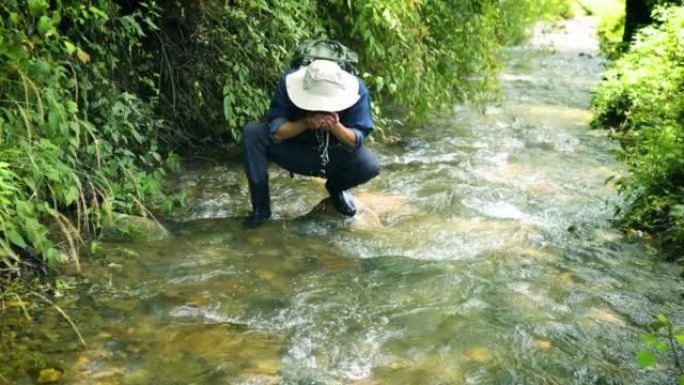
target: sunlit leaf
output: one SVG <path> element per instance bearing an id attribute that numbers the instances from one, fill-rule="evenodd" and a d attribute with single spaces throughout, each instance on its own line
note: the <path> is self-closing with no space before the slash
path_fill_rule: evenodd
<path id="1" fill-rule="evenodd" d="M 73 203 L 77 199 L 79 195 L 79 191 L 76 187 L 72 186 L 70 186 L 64 195 L 64 199 L 66 204 L 69 205 Z"/>
<path id="2" fill-rule="evenodd" d="M 640 335 L 640 336 L 643 342 L 648 345 L 653 346 L 660 342 L 658 338 L 654 335 L 649 333 L 644 333 Z"/>
<path id="3" fill-rule="evenodd" d="M 101 244 L 99 241 L 93 240 L 90 244 L 90 253 L 92 254 L 96 254 L 100 249 Z"/>
<path id="4" fill-rule="evenodd" d="M 670 349 L 669 345 L 665 342 L 663 341 L 659 341 L 654 345 L 660 352 L 664 353 L 668 352 Z"/>
<path id="5" fill-rule="evenodd" d="M 29 12 L 32 16 L 37 17 L 44 13 L 47 9 L 48 9 L 49 5 L 47 0 L 28 0 L 27 3 Z"/>
<path id="6" fill-rule="evenodd" d="M 654 352 L 642 350 L 637 353 L 636 358 L 639 367 L 643 369 L 655 365 L 657 362 L 657 357 Z"/>
<path id="7" fill-rule="evenodd" d="M 677 342 L 681 345 L 684 345 L 684 334 L 675 334 L 674 337 Z"/>
<path id="8" fill-rule="evenodd" d="M 84 51 L 80 49 L 78 49 L 77 52 L 77 56 L 80 61 L 85 64 L 89 63 L 91 59 L 89 54 Z"/>
<path id="9" fill-rule="evenodd" d="M 42 35 L 46 35 L 53 27 L 53 23 L 51 18 L 45 15 L 44 15 L 39 18 L 39 20 L 37 24 L 37 31 Z"/>
<path id="10" fill-rule="evenodd" d="M 25 248 L 27 245 L 23 237 L 17 232 L 14 229 L 10 229 L 6 231 L 6 232 L 8 239 L 15 245 L 21 248 Z"/>
<path id="11" fill-rule="evenodd" d="M 65 50 L 68 55 L 74 54 L 72 53 L 75 52 L 76 48 L 76 47 L 74 44 L 67 40 L 65 40 L 64 43 Z"/>

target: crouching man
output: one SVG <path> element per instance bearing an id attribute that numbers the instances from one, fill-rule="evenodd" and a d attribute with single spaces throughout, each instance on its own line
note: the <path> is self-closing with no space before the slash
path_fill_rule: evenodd
<path id="1" fill-rule="evenodd" d="M 309 65 L 287 71 L 280 79 L 268 113 L 268 124 L 249 123 L 243 130 L 243 138 L 245 169 L 249 184 L 252 212 L 244 221 L 246 227 L 256 227 L 265 223 L 271 216 L 268 168 L 268 162 L 272 161 L 287 170 L 296 174 L 326 178 L 325 186 L 337 211 L 346 216 L 354 216 L 357 210 L 354 201 L 348 189 L 367 182 L 378 174 L 379 167 L 376 155 L 362 145 L 373 129 L 368 90 L 361 79 L 343 70 L 336 62 L 327 60 L 314 60 Z"/>

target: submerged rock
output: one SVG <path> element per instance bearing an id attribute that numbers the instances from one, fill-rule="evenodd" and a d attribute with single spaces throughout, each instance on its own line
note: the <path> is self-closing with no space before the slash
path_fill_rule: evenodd
<path id="1" fill-rule="evenodd" d="M 536 348 L 540 351 L 548 351 L 552 348 L 552 344 L 551 341 L 545 340 L 536 340 L 535 343 Z"/>
<path id="2" fill-rule="evenodd" d="M 493 356 L 489 350 L 483 347 L 474 347 L 464 352 L 464 356 L 469 360 L 481 363 L 487 362 L 492 360 Z"/>
<path id="3" fill-rule="evenodd" d="M 372 229 L 383 228 L 382 223 L 377 213 L 367 206 L 362 200 L 356 199 L 357 211 L 355 217 L 347 217 L 337 212 L 333 205 L 332 201 L 329 197 L 324 199 L 303 217 L 310 219 L 337 219 L 346 221 L 353 227 L 357 228 Z"/>
<path id="4" fill-rule="evenodd" d="M 102 229 L 101 236 L 102 239 L 112 241 L 153 241 L 166 239 L 170 236 L 167 229 L 163 227 L 160 223 L 152 219 L 143 217 L 121 214 L 114 214 L 111 220 L 105 223 Z"/>
<path id="5" fill-rule="evenodd" d="M 62 376 L 62 372 L 56 369 L 48 368 L 49 369 L 44 369 L 40 371 L 39 376 L 37 380 L 38 384 L 46 384 L 55 383 L 60 380 Z"/>

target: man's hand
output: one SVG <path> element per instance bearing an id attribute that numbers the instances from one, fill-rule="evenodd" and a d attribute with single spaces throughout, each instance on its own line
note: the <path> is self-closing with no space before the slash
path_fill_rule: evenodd
<path id="1" fill-rule="evenodd" d="M 352 148 L 356 146 L 356 137 L 353 131 L 345 127 L 339 120 L 339 115 L 335 112 L 315 112 L 299 120 L 292 122 L 288 122 L 282 125 L 277 131 L 274 136 L 276 140 L 282 140 L 290 138 L 300 134 L 307 130 L 320 130 L 329 132 L 345 145 Z"/>
<path id="2" fill-rule="evenodd" d="M 307 123 L 309 128 L 323 130 L 327 131 L 331 131 L 339 121 L 339 116 L 334 112 L 317 112 L 307 117 Z"/>

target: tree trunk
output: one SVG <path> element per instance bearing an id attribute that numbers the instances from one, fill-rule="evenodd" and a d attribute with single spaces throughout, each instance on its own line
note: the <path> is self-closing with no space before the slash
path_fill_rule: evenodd
<path id="1" fill-rule="evenodd" d="M 622 41 L 628 43 L 632 41 L 635 31 L 641 27 L 651 23 L 652 22 L 651 13 L 653 9 L 653 4 L 654 2 L 646 0 L 626 0 L 626 5 L 625 10 L 626 10 L 624 31 Z"/>

